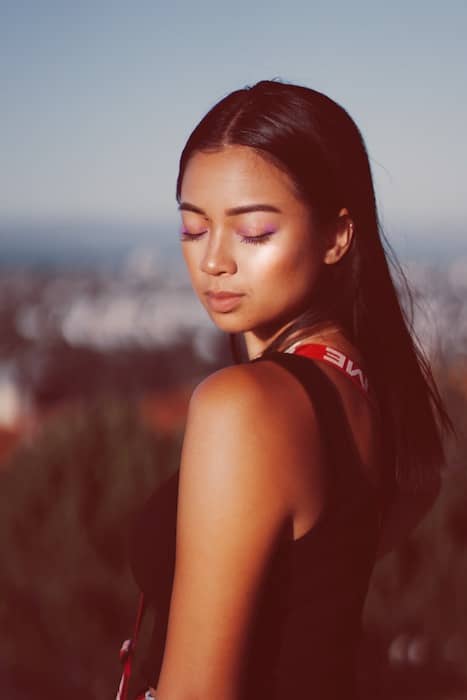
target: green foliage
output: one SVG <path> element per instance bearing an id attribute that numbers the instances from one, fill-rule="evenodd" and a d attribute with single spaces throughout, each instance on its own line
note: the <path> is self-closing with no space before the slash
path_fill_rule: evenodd
<path id="1" fill-rule="evenodd" d="M 177 466 L 181 440 L 154 435 L 141 424 L 136 408 L 124 400 L 107 398 L 65 410 L 49 422 L 38 438 L 18 451 L 2 469 L 0 481 L 0 547 L 2 562 L 0 577 L 0 625 L 8 634 L 0 637 L 0 655 L 13 682 L 24 686 L 25 697 L 53 697 L 108 698 L 115 694 L 120 670 L 118 653 L 121 642 L 131 632 L 137 599 L 137 591 L 128 567 L 127 538 L 132 516 L 154 487 Z"/>

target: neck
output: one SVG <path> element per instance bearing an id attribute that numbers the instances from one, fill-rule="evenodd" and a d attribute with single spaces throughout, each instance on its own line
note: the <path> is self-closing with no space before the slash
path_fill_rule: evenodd
<path id="1" fill-rule="evenodd" d="M 297 342 L 306 342 L 332 345 L 334 343 L 340 345 L 349 343 L 342 329 L 336 324 L 330 322 L 314 328 L 303 328 L 293 332 L 279 344 L 277 350 L 284 352 Z M 243 333 L 249 360 L 251 360 L 262 355 L 263 353 L 279 335 L 283 332 L 284 328 L 282 329 L 266 340 L 261 340 L 257 336 L 253 336 L 249 333 Z"/>

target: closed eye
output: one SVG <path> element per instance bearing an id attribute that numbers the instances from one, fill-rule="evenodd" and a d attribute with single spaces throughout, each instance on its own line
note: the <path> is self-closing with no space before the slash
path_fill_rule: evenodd
<path id="1" fill-rule="evenodd" d="M 254 236 L 246 236 L 239 233 L 242 243 L 251 244 L 259 244 L 264 243 L 271 238 L 274 232 L 267 232 Z M 197 240 L 203 236 L 207 231 L 202 231 L 198 233 L 191 233 L 185 230 L 183 230 L 180 235 L 181 241 L 193 241 Z"/>
<path id="2" fill-rule="evenodd" d="M 191 233 L 185 230 L 184 230 L 180 232 L 180 237 L 182 241 L 188 240 L 189 241 L 198 239 L 208 231 L 202 231 L 198 233 Z"/>
<path id="3" fill-rule="evenodd" d="M 259 244 L 264 243 L 271 238 L 274 232 L 267 232 L 254 236 L 241 236 L 242 243 L 253 244 Z"/>

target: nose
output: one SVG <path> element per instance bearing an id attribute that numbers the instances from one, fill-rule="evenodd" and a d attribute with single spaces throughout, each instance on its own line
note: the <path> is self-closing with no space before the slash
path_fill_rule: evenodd
<path id="1" fill-rule="evenodd" d="M 206 247 L 200 265 L 201 270 L 211 275 L 234 274 L 237 269 L 236 263 L 231 251 L 229 249 L 228 241 L 223 238 L 219 231 L 217 235 L 213 233 L 206 235 Z"/>

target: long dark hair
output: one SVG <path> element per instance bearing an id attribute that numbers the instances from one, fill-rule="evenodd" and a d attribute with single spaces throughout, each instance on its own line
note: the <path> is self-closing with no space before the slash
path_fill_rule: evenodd
<path id="1" fill-rule="evenodd" d="M 181 186 L 186 165 L 195 152 L 217 150 L 227 145 L 241 145 L 250 147 L 287 173 L 295 187 L 297 195 L 309 206 L 314 224 L 324 230 L 336 223 L 339 211 L 346 206 L 356 228 L 351 247 L 340 261 L 331 265 L 324 265 L 311 307 L 273 340 L 263 354 L 279 349 L 293 332 L 298 337 L 328 321 L 337 322 L 361 352 L 379 404 L 383 430 L 383 445 L 388 465 L 386 477 L 403 489 L 416 490 L 439 478 L 439 470 L 444 461 L 442 432 L 453 428 L 436 385 L 429 363 L 414 334 L 412 320 L 409 313 L 411 297 L 406 278 L 379 225 L 370 165 L 364 141 L 355 123 L 343 108 L 325 95 L 312 89 L 275 80 L 265 80 L 230 93 L 211 108 L 191 134 L 181 154 L 175 197 L 180 201 Z M 400 303 L 389 265 L 400 280 L 409 306 Z M 230 338 L 234 362 L 242 361 L 232 334 Z"/>

